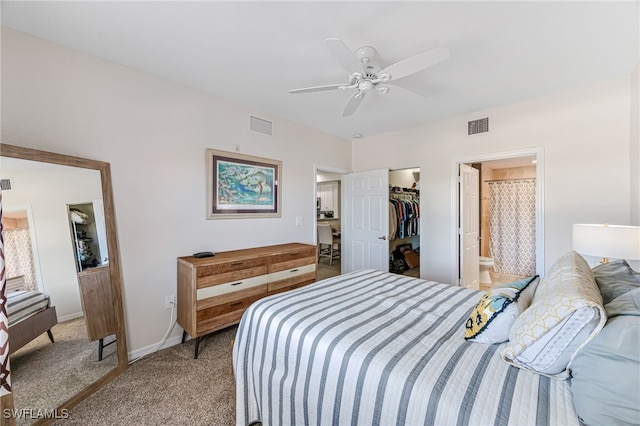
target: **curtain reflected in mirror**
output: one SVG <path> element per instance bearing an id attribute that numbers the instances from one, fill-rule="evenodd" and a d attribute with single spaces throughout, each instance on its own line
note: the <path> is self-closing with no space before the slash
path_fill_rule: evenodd
<path id="1" fill-rule="evenodd" d="M 29 424 L 39 419 L 31 416 L 32 412 L 55 409 L 86 390 L 122 365 L 122 352 L 118 350 L 117 334 L 124 336 L 124 330 L 118 333 L 117 305 L 114 301 L 111 276 L 110 251 L 103 199 L 103 178 L 100 170 L 3 157 L 1 161 L 0 176 L 2 180 L 2 220 L 7 284 L 5 292 L 9 317 L 9 331 L 11 382 L 14 409 L 19 413 L 15 420 L 17 425 Z"/>

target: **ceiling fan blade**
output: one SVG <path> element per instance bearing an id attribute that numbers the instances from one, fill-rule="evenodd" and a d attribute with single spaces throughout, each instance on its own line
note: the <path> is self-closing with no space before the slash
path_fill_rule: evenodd
<path id="1" fill-rule="evenodd" d="M 403 60 L 396 63 L 382 70 L 378 75 L 385 73 L 390 75 L 392 80 L 397 80 L 408 76 L 423 70 L 449 58 L 450 56 L 450 51 L 445 48 L 436 48 Z"/>
<path id="2" fill-rule="evenodd" d="M 354 54 L 344 43 L 341 39 L 335 38 L 329 38 L 324 41 L 334 56 L 346 71 L 350 74 L 357 70 L 363 70 L 363 64 L 358 60 Z"/>
<path id="3" fill-rule="evenodd" d="M 423 97 L 427 98 L 427 94 L 421 92 L 414 89 L 410 89 L 407 87 L 400 84 L 395 84 L 392 82 L 388 82 L 390 83 L 385 83 L 385 85 L 392 86 L 395 88 L 400 88 L 400 89 L 417 95 Z"/>
<path id="4" fill-rule="evenodd" d="M 295 89 L 289 90 L 289 93 L 293 94 L 313 92 L 339 89 L 346 86 L 345 84 L 334 84 L 332 85 L 328 85 L 311 87 L 305 88 Z"/>
<path id="5" fill-rule="evenodd" d="M 358 91 L 352 95 L 347 104 L 343 113 L 343 116 L 348 116 L 354 113 L 355 111 L 359 106 L 364 98 L 364 93 Z"/>

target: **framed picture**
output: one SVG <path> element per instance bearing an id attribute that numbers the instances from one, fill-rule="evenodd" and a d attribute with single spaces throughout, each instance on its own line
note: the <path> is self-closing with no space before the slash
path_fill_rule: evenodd
<path id="1" fill-rule="evenodd" d="M 207 219 L 254 218 L 281 217 L 281 173 L 282 165 L 281 161 L 229 152 L 207 149 Z"/>

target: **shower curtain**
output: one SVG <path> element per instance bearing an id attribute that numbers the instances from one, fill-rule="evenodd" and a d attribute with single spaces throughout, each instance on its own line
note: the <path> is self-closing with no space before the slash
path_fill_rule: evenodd
<path id="1" fill-rule="evenodd" d="M 489 182 L 489 221 L 490 255 L 494 261 L 494 272 L 526 276 L 536 275 L 536 190 L 535 179 L 525 179 L 523 180 L 510 180 Z"/>
<path id="2" fill-rule="evenodd" d="M 6 274 L 6 278 L 10 278 L 24 275 L 27 288 L 34 290 L 38 287 L 35 278 L 34 261 L 30 234 L 29 229 L 3 229 L 4 239 L 4 249 Z"/>

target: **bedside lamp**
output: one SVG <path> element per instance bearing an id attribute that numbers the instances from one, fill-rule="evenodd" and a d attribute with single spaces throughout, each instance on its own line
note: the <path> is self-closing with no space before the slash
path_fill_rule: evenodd
<path id="1" fill-rule="evenodd" d="M 573 224 L 572 240 L 573 250 L 584 255 L 603 257 L 602 263 L 607 263 L 610 258 L 630 260 L 636 260 L 640 259 L 640 227 L 636 226 L 625 226 L 602 224 Z"/>

